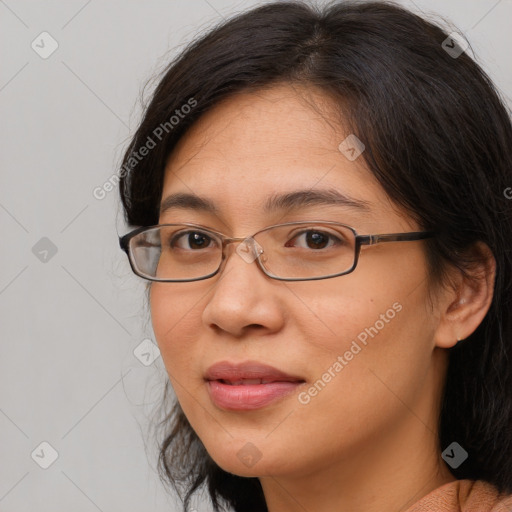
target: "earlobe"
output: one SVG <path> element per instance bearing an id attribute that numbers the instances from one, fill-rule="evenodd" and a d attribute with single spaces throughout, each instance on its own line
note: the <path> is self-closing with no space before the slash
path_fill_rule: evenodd
<path id="1" fill-rule="evenodd" d="M 446 301 L 439 301 L 439 321 L 434 338 L 436 346 L 443 348 L 450 348 L 471 335 L 483 321 L 491 305 L 494 293 L 494 285 L 496 270 L 496 263 L 492 252 L 487 245 L 479 241 L 473 248 L 475 263 L 465 276 L 460 270 L 456 269 L 457 274 L 451 289 L 446 291 Z"/>

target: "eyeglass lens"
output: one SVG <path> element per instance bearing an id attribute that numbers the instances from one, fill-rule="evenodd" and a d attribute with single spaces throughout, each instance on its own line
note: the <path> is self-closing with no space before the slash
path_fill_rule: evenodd
<path id="1" fill-rule="evenodd" d="M 256 255 L 265 269 L 274 275 L 283 278 L 305 278 L 326 276 L 341 273 L 353 267 L 355 251 L 355 237 L 353 232 L 344 226 L 315 223 L 299 224 L 275 226 L 256 234 L 254 239 L 262 254 Z M 133 263 L 139 272 L 152 278 L 179 280 L 197 279 L 215 273 L 222 261 L 222 239 L 214 233 L 190 226 L 172 225 L 151 228 L 138 234 L 130 240 L 130 251 Z"/>

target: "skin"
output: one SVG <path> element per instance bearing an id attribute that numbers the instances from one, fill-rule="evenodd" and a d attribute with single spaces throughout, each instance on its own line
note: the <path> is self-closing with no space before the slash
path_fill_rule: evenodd
<path id="1" fill-rule="evenodd" d="M 429 286 L 423 240 L 363 246 L 356 270 L 350 274 L 326 280 L 295 282 L 276 281 L 264 275 L 255 262 L 247 263 L 235 252 L 236 244 L 228 245 L 228 260 L 222 273 L 207 280 L 185 283 L 152 283 L 150 294 L 152 322 L 163 360 L 183 411 L 214 461 L 227 472 L 260 479 L 270 512 L 288 512 L 300 510 L 368 512 L 403 511 L 431 491 L 455 479 L 441 457 L 436 428 L 440 396 L 447 366 L 447 348 L 471 334 L 483 319 L 492 299 L 494 261 L 483 246 L 482 278 L 472 284 L 454 269 L 451 274 L 452 286 Z M 202 224 L 234 237 L 244 237 L 275 223 L 299 220 L 333 220 L 353 226 L 359 234 L 393 233 L 422 230 L 402 211 L 393 205 L 360 158 L 350 162 L 337 148 L 350 132 L 326 114 L 330 101 L 318 91 L 284 84 L 254 93 L 237 94 L 206 113 L 182 139 L 167 163 L 162 198 L 176 192 L 191 192 L 209 198 L 220 208 L 217 215 L 177 207 L 160 215 L 160 223 L 187 222 Z M 259 360 L 307 381 L 296 392 L 256 411 L 227 411 L 219 408 L 210 400 L 203 376 L 208 367 L 220 360 L 238 361 Z M 369 203 L 371 211 L 366 214 L 344 206 L 317 206 L 313 208 L 264 214 L 261 207 L 268 196 L 277 192 L 332 188 Z M 298 393 L 311 387 L 348 348 L 360 332 L 371 326 L 397 301 L 403 308 L 307 405 L 298 402 Z M 251 442 L 262 456 L 249 468 L 236 454 Z"/>

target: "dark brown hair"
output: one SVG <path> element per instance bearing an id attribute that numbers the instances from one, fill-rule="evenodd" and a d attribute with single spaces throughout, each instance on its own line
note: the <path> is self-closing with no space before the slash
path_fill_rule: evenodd
<path id="1" fill-rule="evenodd" d="M 441 45 L 448 35 L 441 27 L 389 2 L 357 2 L 347 1 L 320 8 L 304 2 L 275 2 L 251 10 L 226 21 L 190 45 L 166 68 L 124 157 L 119 188 L 127 222 L 133 226 L 157 225 L 165 165 L 177 142 L 205 111 L 235 93 L 286 83 L 313 86 L 338 101 L 343 117 L 366 147 L 362 157 L 392 201 L 404 208 L 423 229 L 438 231 L 439 235 L 425 244 L 432 277 L 440 283 L 449 264 L 465 272 L 471 267 L 470 249 L 478 240 L 486 243 L 493 252 L 498 267 L 493 300 L 486 317 L 473 334 L 449 350 L 449 364 L 439 420 L 439 447 L 441 451 L 456 440 L 470 455 L 457 469 L 450 470 L 456 478 L 482 479 L 495 485 L 501 492 L 512 493 L 512 202 L 504 192 L 512 186 L 512 131 L 509 112 L 487 75 L 466 52 L 454 59 Z M 223 503 L 238 512 L 267 511 L 259 479 L 232 475 L 215 464 L 188 422 L 177 402 L 162 423 L 167 432 L 160 448 L 160 472 L 177 490 L 185 491 L 184 509 L 188 511 L 191 495 L 206 484 L 216 512 Z M 134 160 L 135 153 L 151 139 L 157 144 L 141 159 Z M 193 100 L 195 108 L 180 110 Z M 178 109 L 183 114 L 171 122 Z"/>

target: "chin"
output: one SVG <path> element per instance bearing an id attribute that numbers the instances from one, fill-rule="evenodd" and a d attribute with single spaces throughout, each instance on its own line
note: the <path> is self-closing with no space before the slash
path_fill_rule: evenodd
<path id="1" fill-rule="evenodd" d="M 262 447 L 258 448 L 255 444 L 249 441 L 234 441 L 228 450 L 218 451 L 218 443 L 215 449 L 209 453 L 216 464 L 225 471 L 232 474 L 243 477 L 263 477 L 269 475 L 275 476 L 291 470 L 285 453 L 279 453 L 279 450 L 275 450 L 270 446 Z M 264 456 L 267 452 L 271 458 Z"/>

